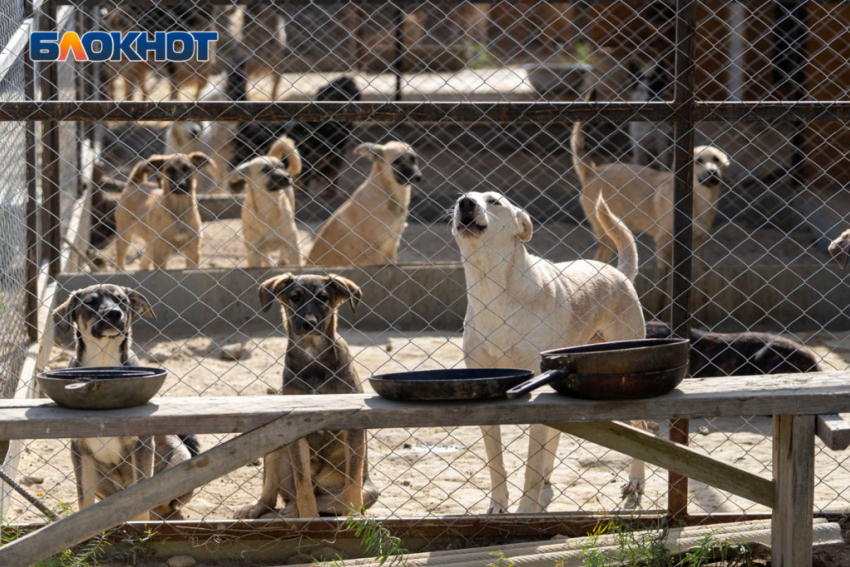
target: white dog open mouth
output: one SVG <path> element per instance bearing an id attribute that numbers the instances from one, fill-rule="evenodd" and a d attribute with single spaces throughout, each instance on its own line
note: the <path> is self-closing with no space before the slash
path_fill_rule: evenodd
<path id="1" fill-rule="evenodd" d="M 456 225 L 456 230 L 459 235 L 464 235 L 477 236 L 482 234 L 486 230 L 487 226 L 483 225 L 479 225 L 475 219 L 459 219 Z"/>

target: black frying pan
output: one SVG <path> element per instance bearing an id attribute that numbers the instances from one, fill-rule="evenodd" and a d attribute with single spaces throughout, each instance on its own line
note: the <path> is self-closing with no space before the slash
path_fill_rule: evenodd
<path id="1" fill-rule="evenodd" d="M 535 377 L 531 371 L 508 369 L 460 369 L 394 373 L 374 376 L 369 379 L 373 389 L 383 397 L 395 400 L 453 400 L 497 398 L 502 397 L 516 398 L 548 383 L 561 394 L 587 399 L 604 400 L 638 399 L 662 395 L 674 389 L 682 380 L 688 371 L 688 341 L 683 339 L 649 339 L 645 340 L 611 342 L 542 352 L 541 368 L 545 372 Z"/>

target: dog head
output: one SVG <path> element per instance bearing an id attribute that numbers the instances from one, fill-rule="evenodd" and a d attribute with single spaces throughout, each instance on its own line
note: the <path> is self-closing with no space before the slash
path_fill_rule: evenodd
<path id="1" fill-rule="evenodd" d="M 407 144 L 395 141 L 390 141 L 385 144 L 365 143 L 358 145 L 354 150 L 354 154 L 368 157 L 373 164 L 373 170 L 378 167 L 379 171 L 378 176 L 384 180 L 383 185 L 388 188 L 395 188 L 413 183 L 418 183 L 423 179 L 418 163 L 418 157 L 415 151 Z"/>
<path id="2" fill-rule="evenodd" d="M 156 319 L 149 302 L 141 293 L 126 287 L 108 284 L 92 286 L 74 291 L 64 303 L 54 310 L 53 319 L 59 333 L 69 333 L 73 325 L 82 333 L 98 339 L 119 337 L 128 334 L 134 313 Z"/>
<path id="3" fill-rule="evenodd" d="M 729 157 L 725 153 L 713 146 L 699 146 L 694 149 L 695 161 L 695 165 L 694 174 L 696 183 L 711 188 L 717 187 L 721 186 L 724 176 L 730 165 Z"/>
<path id="4" fill-rule="evenodd" d="M 161 184 L 164 194 L 194 194 L 196 183 L 195 176 L 198 170 L 205 166 L 216 168 L 210 157 L 200 151 L 187 154 L 153 155 L 146 160 L 143 170 L 148 176 L 158 172 L 161 179 Z"/>
<path id="5" fill-rule="evenodd" d="M 332 274 L 326 276 L 310 275 L 296 276 L 289 273 L 266 280 L 259 288 L 259 297 L 264 311 L 268 310 L 276 298 L 281 303 L 290 340 L 311 335 L 324 336 L 330 338 L 336 335 L 336 316 L 339 305 L 346 301 L 350 301 L 352 308 L 356 308 L 362 298 L 362 291 L 355 283 L 345 278 Z"/>
<path id="6" fill-rule="evenodd" d="M 502 195 L 496 192 L 468 192 L 458 199 L 452 212 L 452 234 L 462 249 L 483 246 L 486 242 L 486 247 L 496 251 L 515 247 L 516 243 L 530 241 L 533 231 L 532 219 L 526 212 L 511 203 Z"/>
<path id="7" fill-rule="evenodd" d="M 850 257 L 850 228 L 844 232 L 829 245 L 829 251 L 832 255 L 834 259 L 841 269 L 845 267 L 847 262 Z"/>
<path id="8" fill-rule="evenodd" d="M 232 192 L 236 193 L 244 191 L 249 182 L 253 187 L 260 188 L 277 196 L 282 191 L 293 188 L 293 178 L 287 171 L 285 163 L 276 158 L 269 156 L 259 156 L 239 166 L 231 175 L 229 186 Z"/>

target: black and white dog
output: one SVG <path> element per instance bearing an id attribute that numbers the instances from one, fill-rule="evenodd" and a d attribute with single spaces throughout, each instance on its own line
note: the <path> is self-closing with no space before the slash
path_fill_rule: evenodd
<path id="1" fill-rule="evenodd" d="M 103 499 L 155 474 L 188 460 L 199 453 L 199 443 L 195 435 L 159 435 L 161 436 L 128 437 L 80 438 L 71 440 L 72 461 L 76 478 L 79 510 L 94 504 L 96 498 Z M 70 363 L 69 367 L 138 366 L 138 360 L 132 349 L 131 323 L 134 315 L 155 317 L 148 300 L 139 292 L 122 286 L 102 284 L 74 291 L 65 302 L 54 310 L 53 318 L 59 332 L 69 333 L 72 327 L 75 333 L 75 354 Z M 194 495 L 191 491 L 175 499 L 152 507 L 154 518 L 179 518 L 179 511 Z M 135 520 L 147 521 L 151 518 L 149 513 L 144 513 Z"/>

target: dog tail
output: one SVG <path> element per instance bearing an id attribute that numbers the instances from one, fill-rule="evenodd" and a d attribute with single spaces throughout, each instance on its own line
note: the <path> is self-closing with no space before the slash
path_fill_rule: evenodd
<path id="1" fill-rule="evenodd" d="M 583 186 L 586 186 L 592 178 L 595 163 L 587 156 L 586 149 L 586 142 L 583 122 L 575 122 L 573 126 L 571 141 L 571 148 L 573 156 L 573 163 L 577 174 Z M 589 101 L 596 101 L 596 91 L 594 88 L 585 100 Z"/>
<path id="2" fill-rule="evenodd" d="M 638 254 L 636 242 L 633 234 L 621 219 L 613 214 L 600 193 L 597 199 L 597 206 L 596 217 L 604 231 L 614 242 L 617 248 L 619 261 L 617 267 L 629 280 L 633 282 L 638 272 Z"/>
<path id="3" fill-rule="evenodd" d="M 273 144 L 269 150 L 268 155 L 279 159 L 287 164 L 286 170 L 293 179 L 297 177 L 302 172 L 302 162 L 300 154 L 293 139 L 284 135 L 278 138 Z"/>
<path id="4" fill-rule="evenodd" d="M 197 456 L 200 452 L 200 446 L 198 438 L 192 434 L 187 435 L 178 435 L 178 437 L 186 447 L 190 453 L 191 457 Z"/>

